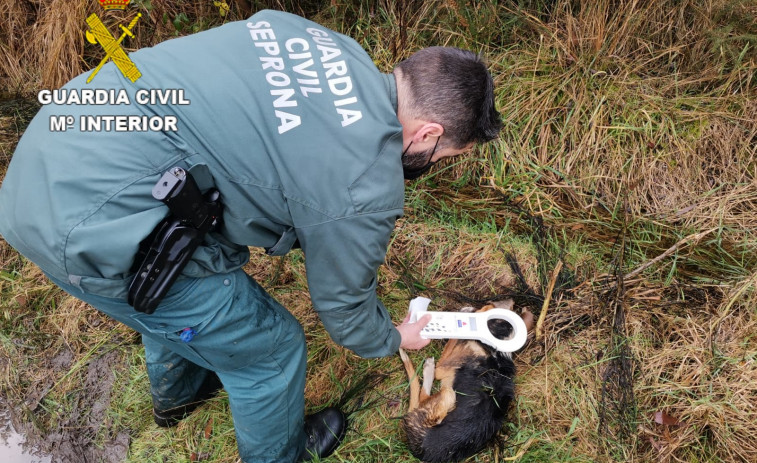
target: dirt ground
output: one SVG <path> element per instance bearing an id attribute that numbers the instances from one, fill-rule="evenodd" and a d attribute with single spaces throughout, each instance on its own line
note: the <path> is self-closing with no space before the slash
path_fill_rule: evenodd
<path id="1" fill-rule="evenodd" d="M 24 420 L 18 408 L 0 400 L 0 415 L 7 413 L 13 427 L 17 432 L 25 437 L 24 449 L 33 454 L 50 455 L 52 463 L 89 462 L 99 462 L 114 463 L 124 461 L 129 448 L 130 438 L 128 432 L 120 432 L 114 436 L 101 447 L 97 446 L 95 436 L 105 423 L 106 415 L 115 381 L 113 367 L 122 363 L 122 356 L 114 350 L 91 360 L 86 370 L 86 379 L 77 393 L 80 397 L 79 406 L 60 414 L 56 429 L 42 436 L 34 423 Z M 53 379 L 32 386 L 27 392 L 27 400 L 22 406 L 34 412 L 39 406 L 40 401 L 53 386 Z M 74 356 L 68 350 L 43 361 L 49 365 L 50 378 L 59 377 L 59 372 L 67 370 L 71 365 Z"/>
<path id="2" fill-rule="evenodd" d="M 19 379 L 10 376 L 20 374 L 7 357 L 0 355 L 0 370 L 7 379 L 0 386 L 0 416 L 6 416 L 10 423 L 0 423 L 0 432 L 8 432 L 8 424 L 25 438 L 24 449 L 30 454 L 50 455 L 52 463 L 89 462 L 102 462 L 113 463 L 123 461 L 128 451 L 131 436 L 124 431 L 105 437 L 103 445 L 96 445 L 98 433 L 102 432 L 108 418 L 107 413 L 116 379 L 115 371 L 124 368 L 123 353 L 118 350 L 105 348 L 94 354 L 82 373 L 83 379 L 79 388 L 71 393 L 76 397 L 66 401 L 66 410 L 57 410 L 57 420 L 53 428 L 42 434 L 39 425 L 33 421 L 36 415 L 51 412 L 44 409 L 43 400 L 73 366 L 76 356 L 69 348 L 55 349 L 38 349 L 33 340 L 9 333 L 8 340 L 15 351 L 28 356 L 44 379 L 32 383 L 21 392 L 23 403 L 8 403 L 12 394 L 6 390 Z M 39 106 L 34 100 L 11 98 L 0 98 L 0 179 L 4 175 L 5 169 L 18 140 Z M 24 303 L 25 295 L 16 295 L 20 307 Z"/>

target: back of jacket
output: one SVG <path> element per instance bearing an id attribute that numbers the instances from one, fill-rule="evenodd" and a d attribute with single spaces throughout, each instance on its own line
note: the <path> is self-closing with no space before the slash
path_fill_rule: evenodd
<path id="1" fill-rule="evenodd" d="M 143 75 L 133 84 L 110 62 L 87 84 L 88 73 L 72 80 L 63 89 L 81 95 L 84 89 L 108 90 L 113 98 L 105 104 L 51 104 L 44 106 L 28 128 L 15 153 L 0 192 L 0 232 L 8 242 L 50 274 L 90 292 L 109 297 L 125 297 L 138 244 L 168 212 L 149 192 L 165 170 L 177 164 L 191 170 L 203 188 L 217 187 L 224 205 L 223 225 L 195 254 L 183 274 L 196 277 L 237 269 L 248 261 L 247 245 L 265 247 L 271 255 L 286 254 L 297 241 L 305 253 L 309 288 L 314 306 L 334 340 L 363 356 L 386 356 L 396 351 L 400 338 L 376 293 L 376 270 L 383 261 L 394 222 L 402 213 L 401 126 L 396 117 L 396 88 L 393 76 L 379 73 L 365 51 L 354 41 L 295 15 L 265 10 L 248 19 L 143 49 L 128 55 Z M 73 116 L 73 127 L 51 132 L 52 119 Z M 147 121 L 170 121 L 175 116 L 176 130 L 151 130 Z M 131 119 L 133 126 L 105 125 L 111 115 Z"/>

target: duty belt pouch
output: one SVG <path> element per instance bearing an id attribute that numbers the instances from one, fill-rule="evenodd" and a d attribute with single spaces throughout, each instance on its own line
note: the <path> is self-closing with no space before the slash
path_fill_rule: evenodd
<path id="1" fill-rule="evenodd" d="M 174 167 L 164 174 L 152 190 L 153 197 L 167 205 L 171 213 L 142 241 L 132 269 L 136 273 L 129 287 L 127 300 L 138 312 L 153 313 L 208 232 L 216 228 L 220 221 L 222 210 L 219 191 L 212 189 L 203 195 L 190 173 L 179 167 Z"/>

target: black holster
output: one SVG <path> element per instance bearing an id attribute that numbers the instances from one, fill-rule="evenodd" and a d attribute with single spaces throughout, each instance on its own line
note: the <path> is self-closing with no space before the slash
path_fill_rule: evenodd
<path id="1" fill-rule="evenodd" d="M 216 228 L 220 222 L 222 211 L 219 192 L 213 188 L 203 196 L 190 173 L 179 167 L 174 167 L 164 174 L 152 190 L 152 196 L 167 205 L 170 212 L 140 244 L 132 269 L 135 275 L 128 289 L 128 303 L 140 312 L 152 314 L 207 234 Z"/>

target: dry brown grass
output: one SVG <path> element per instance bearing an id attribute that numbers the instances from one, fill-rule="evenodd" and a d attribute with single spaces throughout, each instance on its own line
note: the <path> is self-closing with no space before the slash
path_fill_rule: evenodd
<path id="1" fill-rule="evenodd" d="M 705 316 L 665 317 L 656 335 L 665 342 L 661 347 L 650 352 L 641 345 L 639 351 L 640 377 L 637 383 L 638 390 L 645 392 L 640 426 L 641 448 L 658 457 L 660 461 L 675 461 L 702 453 L 702 439 L 708 439 L 714 450 L 725 461 L 753 461 L 757 455 L 757 445 L 754 436 L 757 420 L 757 369 L 753 338 L 757 322 L 754 313 L 745 308 L 732 314 L 716 327 L 714 317 Z M 658 423 L 652 418 L 659 410 L 676 419 L 675 423 Z M 653 321 L 647 316 L 635 321 L 630 329 L 638 329 L 639 325 Z"/>
<path id="2" fill-rule="evenodd" d="M 98 2 L 91 0 L 78 0 L 74 1 L 56 0 L 41 3 L 24 0 L 9 0 L 0 7 L 0 20 L 5 25 L 0 35 L 0 46 L 5 48 L 1 56 L 5 58 L 0 64 L 0 79 L 2 79 L 2 93 L 30 93 L 41 88 L 56 88 L 62 85 L 76 75 L 83 71 L 84 31 L 84 17 Z"/>
<path id="3" fill-rule="evenodd" d="M 752 3 L 715 1 L 683 5 L 672 2 L 556 2 L 548 15 L 522 13 L 525 21 L 518 26 L 526 44 L 493 54 L 506 128 L 501 142 L 482 153 L 490 160 L 490 170 L 482 172 L 482 183 L 495 188 L 506 198 L 568 233 L 578 230 L 601 242 L 616 242 L 625 232 L 635 243 L 635 260 L 651 260 L 685 237 L 710 229 L 713 234 L 681 250 L 677 270 L 688 277 L 715 280 L 743 279 L 757 263 L 754 253 L 747 251 L 756 241 L 757 211 L 757 110 L 754 97 L 757 83 L 757 54 L 746 37 L 754 37 L 757 27 L 745 19 L 757 17 L 757 8 Z M 465 163 L 457 171 L 471 170 Z"/>
<path id="4" fill-rule="evenodd" d="M 30 80 L 28 74 L 33 67 L 29 61 L 28 40 L 29 29 L 28 31 L 29 20 L 32 16 L 32 3 L 22 0 L 8 0 L 0 4 L 0 20 L 4 24 L 0 32 L 0 80 L 0 88 L 10 90 L 21 83 Z"/>
<path id="5" fill-rule="evenodd" d="M 395 230 L 395 236 L 391 245 L 384 276 L 387 280 L 387 285 L 393 281 L 403 281 L 407 284 L 419 283 L 430 289 L 439 288 L 464 295 L 472 299 L 487 300 L 517 286 L 517 281 L 505 259 L 505 252 L 513 253 L 525 275 L 527 283 L 533 288 L 538 288 L 538 278 L 533 250 L 527 244 L 515 243 L 501 236 L 476 234 L 461 228 L 400 220 Z"/>
<path id="6" fill-rule="evenodd" d="M 638 280 L 626 294 L 626 335 L 633 361 L 633 386 L 637 419 L 628 447 L 608 446 L 607 437 L 600 432 L 603 376 L 613 360 L 613 351 L 609 343 L 608 320 L 612 315 L 599 311 L 602 304 L 590 288 L 579 288 L 576 300 L 563 302 L 559 310 L 548 315 L 548 335 L 544 345 L 529 345 L 519 356 L 518 408 L 515 416 L 521 425 L 535 423 L 546 432 L 548 441 L 562 442 L 571 437 L 576 455 L 594 455 L 593 461 L 631 461 L 652 462 L 710 461 L 751 462 L 757 457 L 754 435 L 757 430 L 757 342 L 754 335 L 757 319 L 754 309 L 754 297 L 734 304 L 722 320 L 718 314 L 734 295 L 725 288 L 656 287 Z M 578 330 L 576 322 L 583 317 L 594 322 Z M 567 313 L 572 315 L 571 323 L 565 324 Z"/>

